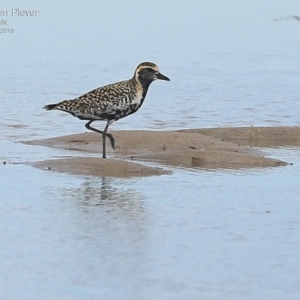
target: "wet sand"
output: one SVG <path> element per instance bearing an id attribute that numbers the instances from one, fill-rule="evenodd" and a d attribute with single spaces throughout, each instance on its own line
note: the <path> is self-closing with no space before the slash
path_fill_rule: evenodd
<path id="1" fill-rule="evenodd" d="M 138 176 L 142 176 L 159 175 L 171 173 L 161 168 L 150 167 L 132 162 L 121 159 L 101 159 L 93 157 L 70 157 L 72 158 L 60 159 L 55 159 L 32 163 L 32 166 L 47 170 L 82 175 L 104 176 L 111 177 L 117 177 L 126 178 Z"/>
<path id="2" fill-rule="evenodd" d="M 300 146 L 300 127 L 240 127 L 238 128 L 221 128 L 195 129 L 172 131 L 111 131 L 116 141 L 116 150 L 111 149 L 107 139 L 107 153 L 108 159 L 101 159 L 102 147 L 101 136 L 96 133 L 85 133 L 25 142 L 26 144 L 60 148 L 67 150 L 75 150 L 88 153 L 99 153 L 99 157 L 86 157 L 82 156 L 60 159 L 53 159 L 32 163 L 35 167 L 69 173 L 89 175 L 123 177 L 157 175 L 171 173 L 163 167 L 170 166 L 190 168 L 204 168 L 208 169 L 219 168 L 229 168 L 233 169 L 284 166 L 286 162 L 264 156 L 267 155 L 260 151 L 258 147 L 275 147 L 287 145 Z M 162 168 L 146 166 L 142 162 L 157 162 Z M 268 155 L 272 155 L 272 149 L 269 150 Z"/>

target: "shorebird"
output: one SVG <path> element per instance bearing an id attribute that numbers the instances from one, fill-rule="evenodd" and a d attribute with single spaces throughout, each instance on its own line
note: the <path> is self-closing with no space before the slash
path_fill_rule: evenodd
<path id="1" fill-rule="evenodd" d="M 96 132 L 102 134 L 103 148 L 103 158 L 106 158 L 106 151 L 105 142 L 106 136 L 109 138 L 112 148 L 115 149 L 115 141 L 111 133 L 107 133 L 109 125 L 118 120 L 136 112 L 142 105 L 145 99 L 149 87 L 152 82 L 157 79 L 169 81 L 171 79 L 160 73 L 156 64 L 149 62 L 143 62 L 137 66 L 134 75 L 131 79 L 123 81 L 97 88 L 85 94 L 74 99 L 61 101 L 60 103 L 45 105 L 43 108 L 47 110 L 59 110 L 67 112 L 82 120 L 89 120 L 84 126 L 88 129 Z M 101 131 L 89 125 L 93 122 L 98 120 L 107 121 L 106 125 L 103 131 Z"/>

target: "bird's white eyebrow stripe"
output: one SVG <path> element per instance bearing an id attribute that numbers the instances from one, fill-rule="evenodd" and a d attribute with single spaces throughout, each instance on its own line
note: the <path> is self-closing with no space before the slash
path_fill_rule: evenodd
<path id="1" fill-rule="evenodd" d="M 146 66 L 142 65 L 144 66 L 139 66 L 137 69 L 137 71 L 141 71 L 139 70 L 150 68 L 156 71 L 160 71 L 159 70 L 157 66 L 154 67 L 149 65 L 149 66 L 144 65 Z"/>

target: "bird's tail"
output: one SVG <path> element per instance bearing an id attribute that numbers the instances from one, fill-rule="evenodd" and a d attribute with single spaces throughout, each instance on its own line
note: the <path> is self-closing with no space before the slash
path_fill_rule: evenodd
<path id="1" fill-rule="evenodd" d="M 49 110 L 51 110 L 55 108 L 57 104 L 48 104 L 50 105 L 46 105 L 42 108 L 44 109 Z"/>

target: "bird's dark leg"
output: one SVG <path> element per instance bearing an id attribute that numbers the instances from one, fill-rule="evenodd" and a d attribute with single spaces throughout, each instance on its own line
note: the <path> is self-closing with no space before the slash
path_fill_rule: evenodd
<path id="1" fill-rule="evenodd" d="M 110 124 L 108 120 L 102 135 L 103 139 L 103 158 L 107 158 L 106 157 L 105 141 L 106 135 L 109 136 L 109 134 L 107 134 L 107 131 Z"/>
<path id="2" fill-rule="evenodd" d="M 95 128 L 90 126 L 90 124 L 95 120 L 92 120 L 87 123 L 86 123 L 85 127 L 88 129 L 96 132 L 102 134 L 103 142 L 103 158 L 107 157 L 106 156 L 105 149 L 105 137 L 107 136 L 109 138 L 112 148 L 115 149 L 115 141 L 113 135 L 109 133 L 107 133 L 107 130 L 110 124 L 109 121 L 108 121 L 106 126 L 104 130 L 105 131 L 101 131 Z"/>

